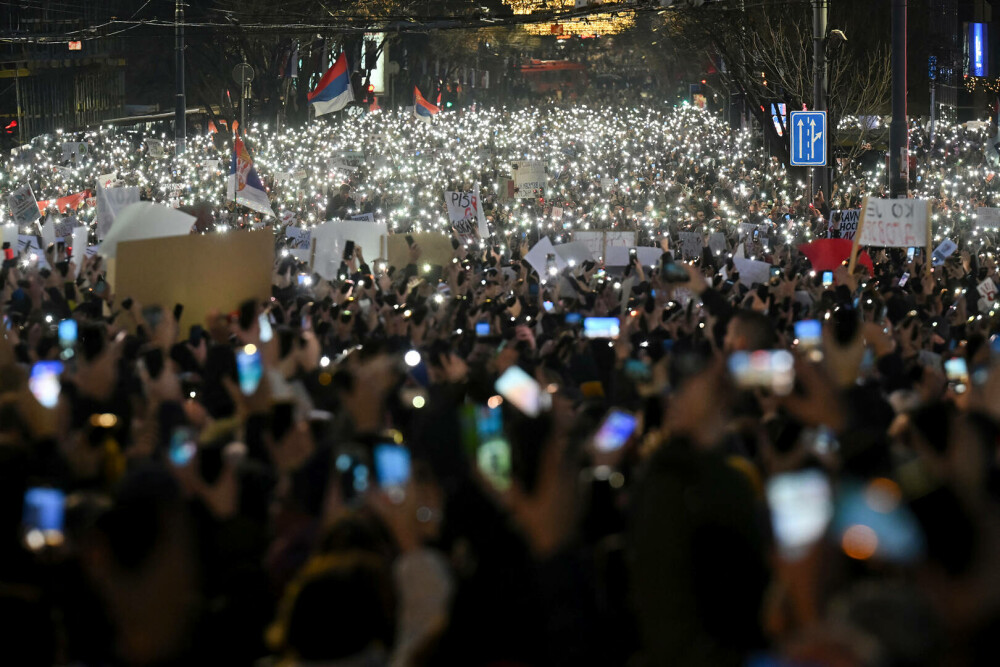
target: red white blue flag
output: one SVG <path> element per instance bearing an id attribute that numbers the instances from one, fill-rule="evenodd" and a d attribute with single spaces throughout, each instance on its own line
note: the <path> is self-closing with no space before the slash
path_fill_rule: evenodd
<path id="1" fill-rule="evenodd" d="M 239 204 L 266 215 L 274 216 L 268 196 L 253 165 L 252 159 L 241 138 L 237 135 L 235 140 L 234 151 L 227 186 L 228 200 Z"/>
<path id="2" fill-rule="evenodd" d="M 341 110 L 354 100 L 353 90 L 352 90 L 346 54 L 341 53 L 332 67 L 324 73 L 317 86 L 314 90 L 308 93 L 308 102 L 313 105 L 315 115 L 319 116 Z"/>
<path id="3" fill-rule="evenodd" d="M 421 94 L 418 88 L 414 86 L 414 117 L 427 123 L 431 123 L 431 117 L 440 112 L 438 107 L 428 102 Z"/>

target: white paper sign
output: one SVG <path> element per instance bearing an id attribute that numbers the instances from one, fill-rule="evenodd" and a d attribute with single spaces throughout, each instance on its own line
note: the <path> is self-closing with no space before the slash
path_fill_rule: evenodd
<path id="1" fill-rule="evenodd" d="M 587 243 L 580 240 L 554 246 L 555 253 L 570 266 L 580 266 L 584 261 L 593 260 L 594 257 Z"/>
<path id="2" fill-rule="evenodd" d="M 742 244 L 734 253 L 733 260 L 734 265 L 739 273 L 740 281 L 743 285 L 749 288 L 758 283 L 766 285 L 769 281 L 771 265 L 766 262 L 745 258 Z"/>
<path id="3" fill-rule="evenodd" d="M 586 244 L 591 254 L 595 258 L 602 258 L 604 250 L 603 246 L 604 240 L 604 233 L 591 231 L 577 231 L 573 233 L 574 241 L 579 241 Z"/>
<path id="4" fill-rule="evenodd" d="M 84 256 L 88 248 L 88 235 L 89 229 L 85 226 L 81 226 L 74 229 L 72 233 L 72 240 L 70 244 L 74 257 L 80 257 Z"/>
<path id="5" fill-rule="evenodd" d="M 66 162 L 72 160 L 77 164 L 88 154 L 88 145 L 83 142 L 64 142 L 62 145 L 62 162 Z"/>
<path id="6" fill-rule="evenodd" d="M 285 235 L 289 240 L 286 247 L 293 249 L 310 247 L 311 239 L 311 232 L 294 226 L 288 226 L 285 230 Z"/>
<path id="7" fill-rule="evenodd" d="M 993 229 L 1000 228 L 1000 208 L 990 207 L 979 207 L 976 211 L 976 226 L 980 228 L 986 228 Z"/>
<path id="8" fill-rule="evenodd" d="M 678 233 L 681 249 L 682 257 L 686 259 L 695 259 L 701 256 L 703 245 L 703 238 L 700 232 L 685 232 L 683 231 Z"/>
<path id="9" fill-rule="evenodd" d="M 146 147 L 150 157 L 157 158 L 162 158 L 165 154 L 163 141 L 158 139 L 146 139 L 145 141 Z"/>
<path id="10" fill-rule="evenodd" d="M 991 304 L 996 301 L 997 288 L 991 279 L 987 277 L 987 278 L 977 285 L 977 290 L 981 297 Z"/>
<path id="11" fill-rule="evenodd" d="M 348 220 L 357 221 L 364 221 L 374 223 L 375 221 L 374 214 L 370 212 L 350 216 Z"/>
<path id="12" fill-rule="evenodd" d="M 524 259 L 531 265 L 542 280 L 547 279 L 547 260 L 549 254 L 553 255 L 556 266 L 559 271 L 563 270 L 568 264 L 559 256 L 549 238 L 543 236 L 535 246 L 525 255 Z"/>
<path id="13" fill-rule="evenodd" d="M 124 183 L 118 179 L 116 172 L 112 172 L 112 173 L 100 175 L 97 180 L 97 187 L 109 188 L 116 187 Z"/>
<path id="14" fill-rule="evenodd" d="M 335 280 L 342 260 L 344 244 L 349 240 L 354 242 L 356 246 L 361 248 L 367 263 L 382 256 L 382 237 L 388 233 L 385 223 L 371 223 L 364 221 L 355 221 L 333 220 L 311 229 L 311 237 L 314 242 L 313 270 L 328 280 Z"/>
<path id="15" fill-rule="evenodd" d="M 615 247 L 631 248 L 636 246 L 636 232 L 632 231 L 609 231 L 605 233 L 605 246 L 606 250 Z"/>
<path id="16" fill-rule="evenodd" d="M 448 211 L 453 227 L 461 242 L 465 245 L 475 245 L 478 241 L 478 224 L 480 204 L 477 195 L 473 192 L 445 191 L 444 196 Z"/>
<path id="17" fill-rule="evenodd" d="M 513 162 L 512 167 L 513 177 L 516 190 L 516 198 L 533 198 L 542 196 L 547 182 L 544 162 L 540 160 L 519 160 Z"/>
<path id="18" fill-rule="evenodd" d="M 862 246 L 893 247 L 920 247 L 925 245 L 927 241 L 928 218 L 927 214 L 928 206 L 926 200 L 906 199 L 887 199 L 867 198 L 865 202 L 864 223 L 858 244 Z"/>
<path id="19" fill-rule="evenodd" d="M 40 216 L 38 205 L 29 185 L 25 184 L 14 191 L 7 200 L 10 208 L 12 218 L 18 226 L 22 227 L 34 223 Z"/>
<path id="20" fill-rule="evenodd" d="M 726 248 L 726 238 L 723 232 L 714 232 L 709 238 L 709 246 L 713 254 L 717 256 L 725 252 Z"/>
<path id="21" fill-rule="evenodd" d="M 117 215 L 124 207 L 140 202 L 140 192 L 138 187 L 123 187 L 109 188 L 97 187 L 97 211 L 96 215 L 98 239 L 103 239 L 110 231 Z"/>
<path id="22" fill-rule="evenodd" d="M 50 215 L 41 228 L 42 244 L 43 248 L 48 248 L 50 244 L 54 244 L 56 242 L 55 219 Z"/>

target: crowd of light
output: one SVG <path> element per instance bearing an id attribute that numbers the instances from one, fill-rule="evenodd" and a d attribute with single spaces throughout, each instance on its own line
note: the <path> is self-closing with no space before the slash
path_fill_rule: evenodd
<path id="1" fill-rule="evenodd" d="M 418 122 L 404 112 L 384 111 L 279 129 L 264 123 L 251 124 L 246 139 L 279 219 L 307 228 L 323 222 L 328 199 L 341 183 L 351 182 L 359 213 L 369 210 L 393 232 L 450 230 L 443 194 L 444 190 L 471 190 L 478 179 L 492 228 L 505 234 L 535 230 L 565 242 L 575 230 L 638 230 L 642 238 L 653 238 L 667 229 L 733 232 L 741 222 L 762 217 L 779 226 L 787 239 L 809 240 L 816 231 L 808 185 L 766 152 L 751 131 L 732 132 L 718 115 L 688 106 L 675 108 L 648 106 L 618 108 L 573 106 L 486 109 L 438 114 L 431 125 Z M 147 139 L 160 139 L 169 150 L 172 137 L 104 127 L 84 133 L 43 135 L 2 161 L 0 190 L 4 198 L 27 182 L 40 202 L 94 189 L 99 175 L 114 173 L 126 184 L 144 187 L 148 199 L 170 205 L 208 205 L 219 230 L 260 220 L 260 215 L 226 201 L 226 180 L 232 150 L 214 134 L 189 137 L 185 154 L 153 157 Z M 934 200 L 935 239 L 975 231 L 975 207 L 994 204 L 998 184 L 986 153 L 992 150 L 987 124 L 960 125 L 938 121 L 930 147 L 926 126 L 911 125 L 911 149 L 918 158 L 912 196 Z M 833 208 L 846 207 L 851 198 L 885 193 L 886 179 L 884 153 L 872 153 L 869 170 L 859 161 L 838 175 L 841 190 L 829 199 Z M 502 198 L 514 159 L 544 160 L 549 178 L 544 198 Z M 64 161 L 63 142 L 86 141 L 89 150 L 77 161 Z M 94 224 L 95 208 L 91 198 L 75 214 L 82 224 Z M 365 154 L 360 169 L 345 168 L 341 156 L 355 157 Z M 11 221 L 7 209 L 0 221 Z"/>

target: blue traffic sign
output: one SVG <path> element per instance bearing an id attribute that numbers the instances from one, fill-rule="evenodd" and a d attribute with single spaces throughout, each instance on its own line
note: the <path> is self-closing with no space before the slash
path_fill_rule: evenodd
<path id="1" fill-rule="evenodd" d="M 790 115 L 790 165 L 795 166 L 827 166 L 827 111 L 793 111 Z"/>

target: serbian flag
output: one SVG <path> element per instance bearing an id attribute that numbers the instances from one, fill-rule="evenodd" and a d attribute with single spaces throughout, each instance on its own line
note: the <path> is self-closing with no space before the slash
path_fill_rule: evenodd
<path id="1" fill-rule="evenodd" d="M 414 88 L 414 117 L 427 123 L 431 123 L 431 117 L 439 112 L 439 108 L 425 100 L 416 86 Z"/>
<path id="2" fill-rule="evenodd" d="M 312 104 L 316 117 L 341 110 L 354 100 L 353 90 L 351 86 L 346 53 L 341 53 L 332 67 L 324 73 L 317 86 L 314 90 L 308 93 L 308 102 Z"/>
<path id="3" fill-rule="evenodd" d="M 233 157 L 227 185 L 227 193 L 228 199 L 263 214 L 273 216 L 273 211 L 267 194 L 253 166 L 252 160 L 241 138 L 237 135 L 235 141 Z"/>

